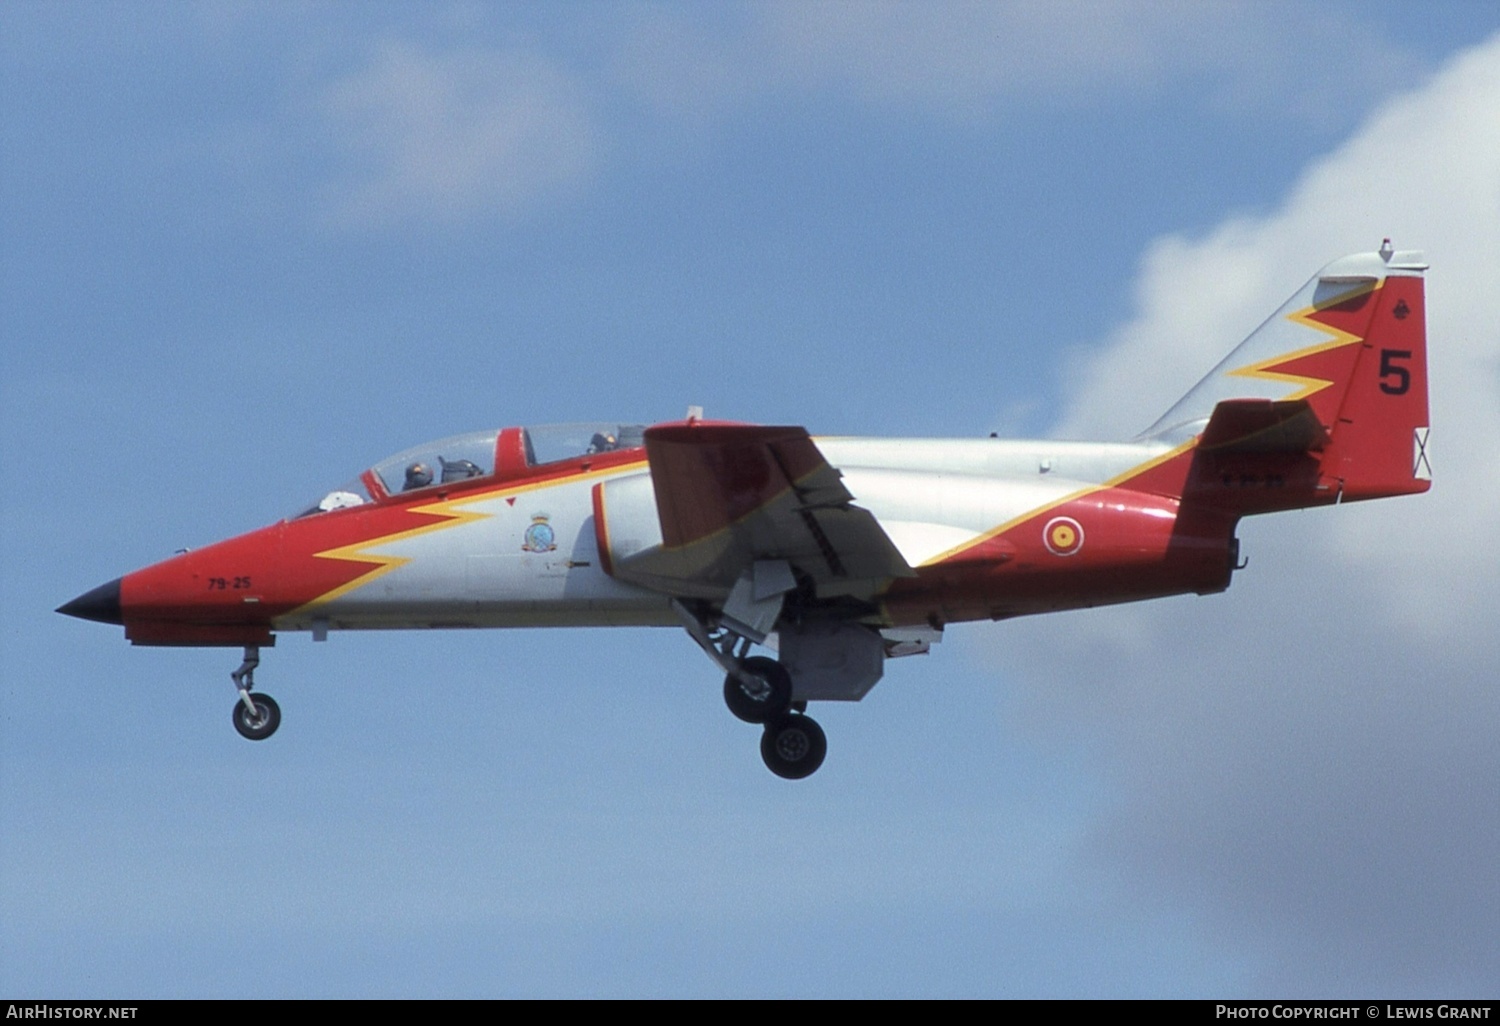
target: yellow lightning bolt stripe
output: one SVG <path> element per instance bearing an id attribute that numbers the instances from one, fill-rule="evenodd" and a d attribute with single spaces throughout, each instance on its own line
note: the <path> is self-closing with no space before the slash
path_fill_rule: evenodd
<path id="1" fill-rule="evenodd" d="M 476 503 L 501 497 L 511 497 L 603 477 L 618 475 L 646 467 L 645 459 L 594 471 L 588 471 L 543 481 L 491 488 L 457 498 L 411 507 L 407 512 L 442 516 L 448 519 L 315 553 L 313 557 L 374 564 L 372 569 L 349 582 L 319 596 L 285 615 L 293 616 L 327 604 L 412 561 L 412 557 L 381 554 L 370 550 L 421 535 L 491 518 L 495 514 L 474 512 L 462 508 Z"/>
<path id="2" fill-rule="evenodd" d="M 358 588 L 370 583 L 387 573 L 411 562 L 411 557 L 387 555 L 366 551 L 373 548 L 444 529 L 489 518 L 493 515 L 462 510 L 456 507 L 492 497 L 493 493 L 487 493 L 413 507 L 407 512 L 445 516 L 445 520 L 316 553 L 314 557 L 374 564 L 373 568 L 355 579 L 316 598 L 291 612 L 299 613 L 330 602 Z"/>
<path id="3" fill-rule="evenodd" d="M 1098 492 L 1122 485 L 1156 467 L 1195 447 L 1197 443 L 1196 436 L 1161 454 L 1131 468 L 1101 483 L 1087 486 L 1031 509 L 967 541 L 942 552 L 922 562 L 919 566 L 926 567 L 941 563 L 990 540 L 1028 521 L 1076 500 Z"/>
<path id="4" fill-rule="evenodd" d="M 1314 315 L 1324 310 L 1347 302 L 1378 290 L 1382 283 L 1363 283 L 1343 293 L 1288 314 L 1287 320 L 1329 336 L 1328 340 L 1288 353 L 1284 353 L 1249 365 L 1225 372 L 1225 376 L 1240 377 L 1274 381 L 1299 387 L 1297 391 L 1283 398 L 1287 401 L 1304 399 L 1332 385 L 1334 381 L 1303 375 L 1298 375 L 1269 369 L 1319 353 L 1363 341 L 1362 337 L 1314 319 Z"/>

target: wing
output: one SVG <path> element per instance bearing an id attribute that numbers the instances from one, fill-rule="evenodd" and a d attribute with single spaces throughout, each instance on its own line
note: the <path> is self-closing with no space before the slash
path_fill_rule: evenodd
<path id="1" fill-rule="evenodd" d="M 756 562 L 785 561 L 795 573 L 813 583 L 820 598 L 847 595 L 868 599 L 881 592 L 892 578 L 916 575 L 870 512 L 853 504 L 854 498 L 802 427 L 685 424 L 656 425 L 644 433 L 661 543 L 613 559 L 613 571 L 618 577 L 682 595 L 722 596 Z"/>

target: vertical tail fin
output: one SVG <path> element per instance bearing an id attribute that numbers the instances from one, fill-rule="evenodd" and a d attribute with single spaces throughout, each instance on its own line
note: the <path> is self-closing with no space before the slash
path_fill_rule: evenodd
<path id="1" fill-rule="evenodd" d="M 1431 471 L 1426 452 L 1429 422 L 1424 283 L 1421 264 L 1400 274 L 1392 270 L 1378 287 L 1373 310 L 1322 461 L 1323 474 L 1338 479 L 1345 500 L 1425 492 L 1430 487 Z"/>
<path id="2" fill-rule="evenodd" d="M 1275 508 L 1426 492 L 1431 476 L 1426 454 L 1428 411 L 1423 263 L 1421 253 L 1392 251 L 1388 240 L 1379 252 L 1346 257 L 1326 266 L 1145 434 L 1178 442 L 1198 435 L 1200 447 L 1236 463 L 1280 463 L 1295 455 L 1303 467 L 1316 462 L 1316 493 L 1301 501 L 1286 493 L 1264 508 Z M 1245 511 L 1261 504 L 1250 500 Z"/>

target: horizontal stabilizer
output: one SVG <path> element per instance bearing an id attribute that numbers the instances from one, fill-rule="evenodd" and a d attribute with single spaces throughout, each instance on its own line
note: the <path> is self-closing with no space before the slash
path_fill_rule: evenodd
<path id="1" fill-rule="evenodd" d="M 1286 453 L 1297 454 L 1323 449 L 1330 437 L 1305 399 L 1278 401 L 1251 398 L 1223 400 L 1216 404 L 1198 443 L 1199 450 L 1217 453 Z"/>

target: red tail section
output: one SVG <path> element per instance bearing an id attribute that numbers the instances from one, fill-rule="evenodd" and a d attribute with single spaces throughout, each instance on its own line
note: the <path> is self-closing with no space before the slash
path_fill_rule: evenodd
<path id="1" fill-rule="evenodd" d="M 1421 254 L 1393 252 L 1387 245 L 1379 252 L 1345 257 L 1322 270 L 1157 423 L 1152 435 L 1179 444 L 1197 440 L 1184 498 L 1242 514 L 1424 492 L 1430 487 L 1425 313 Z"/>
<path id="2" fill-rule="evenodd" d="M 1323 477 L 1337 481 L 1345 501 L 1425 492 L 1430 486 L 1431 473 L 1426 451 L 1429 422 L 1424 290 L 1422 277 L 1391 275 L 1374 295 L 1374 310 L 1331 430 L 1331 440 L 1321 456 Z"/>

